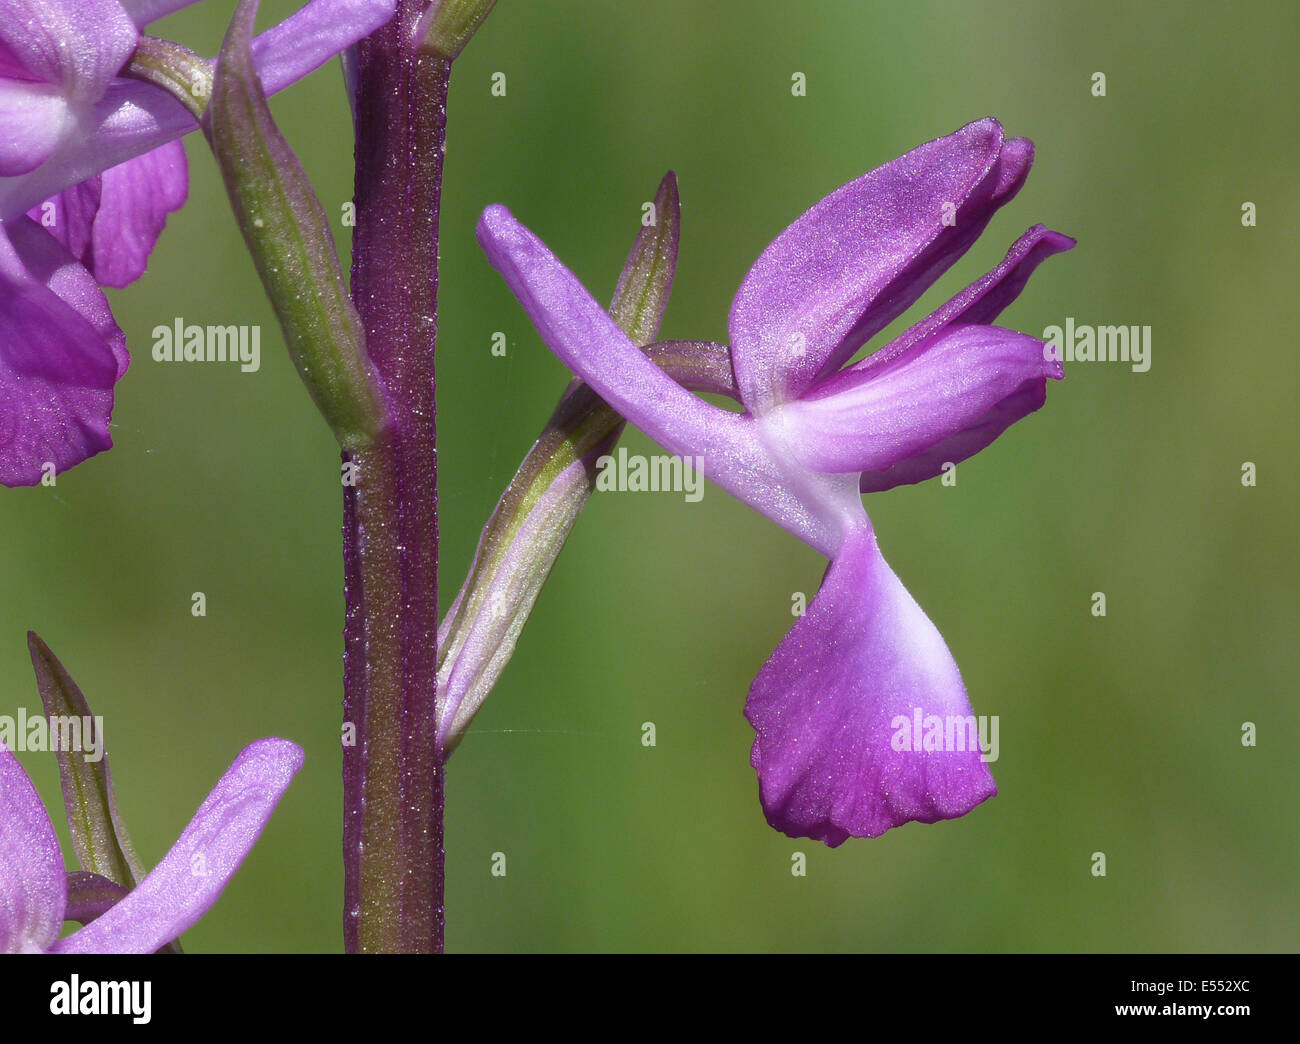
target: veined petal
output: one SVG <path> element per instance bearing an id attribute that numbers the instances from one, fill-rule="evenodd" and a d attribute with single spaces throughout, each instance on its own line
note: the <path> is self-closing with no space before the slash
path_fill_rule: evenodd
<path id="1" fill-rule="evenodd" d="M 781 408 L 791 433 L 790 446 L 801 462 L 812 470 L 837 474 L 882 471 L 906 461 L 967 430 L 984 426 L 989 416 L 1009 398 L 1023 406 L 1034 400 L 1018 395 L 1027 383 L 1043 388 L 1047 379 L 1064 377 L 1060 362 L 1046 357 L 1042 340 L 996 326 L 959 326 L 945 330 L 918 345 L 918 351 L 870 374 L 845 372 L 819 386 L 814 392 Z M 1011 415 L 1003 426 L 1018 418 Z"/>
<path id="2" fill-rule="evenodd" d="M 61 89 L 57 85 L 23 80 L 0 79 L 0 176 L 16 176 L 26 174 L 48 160 L 77 126 L 77 118 Z"/>
<path id="3" fill-rule="evenodd" d="M 615 409 L 671 453 L 701 458 L 705 476 L 817 548 L 829 551 L 838 545 L 841 527 L 832 511 L 821 512 L 822 504 L 802 498 L 791 486 L 790 476 L 765 447 L 752 418 L 728 412 L 702 400 L 678 384 L 637 348 L 576 278 L 535 235 L 516 220 L 505 207 L 496 204 L 485 209 L 477 228 L 477 236 L 491 262 L 501 273 L 550 350 Z"/>
<path id="4" fill-rule="evenodd" d="M 834 847 L 850 837 L 874 837 L 909 821 L 930 822 L 962 816 L 997 791 L 991 773 L 982 759 L 974 719 L 958 669 L 939 633 L 881 556 L 868 524 L 849 535 L 809 609 L 784 639 L 752 685 L 744 713 L 757 732 L 750 760 L 758 774 L 761 799 L 769 824 L 792 837 L 809 837 Z M 937 720 L 941 749 L 925 749 Z M 924 735 L 911 736 L 918 718 Z"/>
<path id="5" fill-rule="evenodd" d="M 43 952 L 49 949 L 61 931 L 66 903 L 66 880 L 60 847 L 53 826 L 37 792 L 13 753 L 0 742 L 0 953 Z"/>
<path id="6" fill-rule="evenodd" d="M 989 117 L 924 145 L 838 189 L 806 212 L 772 242 L 747 274 L 733 302 L 729 324 L 737 377 L 745 404 L 757 414 L 803 393 L 818 377 L 832 373 L 866 341 L 911 305 L 936 278 L 971 246 L 996 210 L 1019 190 L 1032 160 L 1032 145 L 1023 139 L 1004 140 L 1001 124 Z"/>
<path id="7" fill-rule="evenodd" d="M 24 216 L 0 227 L 0 483 L 12 486 L 38 483 L 48 463 L 60 472 L 111 446 L 109 428 L 114 386 L 129 364 L 124 339 L 95 280 L 53 237 Z"/>
<path id="8" fill-rule="evenodd" d="M 92 103 L 100 97 L 109 82 L 128 61 L 138 39 L 138 30 L 118 0 L 0 0 L 0 41 L 32 76 L 60 88 L 67 99 L 75 103 Z"/>
<path id="9" fill-rule="evenodd" d="M 174 846 L 151 873 L 126 896 L 85 927 L 58 942 L 52 950 L 64 953 L 149 953 L 181 935 L 207 912 L 253 847 L 304 758 L 297 745 L 280 739 L 265 739 L 247 746 L 213 789 Z"/>
<path id="10" fill-rule="evenodd" d="M 198 123 L 182 104 L 161 88 L 136 80 L 119 79 L 111 82 L 87 119 L 85 130 L 74 135 L 42 166 L 23 177 L 0 177 L 0 221 L 6 221 L 87 178 L 148 152 L 198 129 Z M 266 94 L 273 94 L 309 74 L 337 53 L 390 20 L 397 0 L 313 0 L 288 19 L 253 39 L 254 59 Z"/>

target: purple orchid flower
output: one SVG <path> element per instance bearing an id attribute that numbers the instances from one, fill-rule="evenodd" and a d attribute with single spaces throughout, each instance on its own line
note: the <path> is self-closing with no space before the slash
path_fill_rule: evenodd
<path id="1" fill-rule="evenodd" d="M 1074 240 L 1038 225 L 1025 232 L 999 266 L 874 354 L 845 367 L 857 350 L 905 310 L 976 241 L 994 213 L 1020 190 L 1032 162 L 1031 142 L 1007 138 L 991 117 L 932 141 L 844 186 L 807 211 L 767 247 L 742 282 L 730 312 L 731 356 L 742 414 L 715 407 L 675 383 L 626 337 L 574 276 L 502 206 L 490 206 L 479 221 L 478 239 L 553 352 L 622 414 L 671 452 L 701 458 L 707 476 L 833 560 L 817 597 L 762 669 L 750 690 L 745 714 L 757 732 L 751 756 L 768 822 L 786 834 L 838 845 L 850 836 L 873 837 L 909 821 L 929 822 L 962 816 L 997 791 L 977 742 L 952 751 L 895 742 L 901 721 L 975 722 L 958 669 L 940 634 L 882 557 L 859 493 L 923 480 L 981 450 L 1013 422 L 1043 405 L 1047 378 L 1062 379 L 1063 369 L 1039 339 L 988 324 L 1016 298 L 1039 262 L 1074 245 Z"/>
<path id="2" fill-rule="evenodd" d="M 158 86 L 119 75 L 134 53 L 144 26 L 197 0 L 0 0 L 0 402 L 0 484 L 34 485 L 51 466 L 60 472 L 112 446 L 109 427 L 114 387 L 128 365 L 124 338 L 96 284 L 123 287 L 141 276 L 168 215 L 186 202 L 188 175 L 181 138 L 200 124 L 178 100 Z M 391 18 L 396 0 L 315 0 L 253 41 L 254 59 L 268 94 L 297 81 Z"/>
<path id="3" fill-rule="evenodd" d="M 83 902 L 69 902 L 69 879 L 78 884 L 90 875 L 65 873 L 58 838 L 39 796 L 14 754 L 0 743 L 0 953 L 150 953 L 178 937 L 201 918 L 215 902 L 254 845 L 303 760 L 302 750 L 286 740 L 266 739 L 248 745 L 218 782 L 176 843 L 152 872 L 119 901 L 106 903 L 102 892 L 114 890 L 112 886 L 86 892 Z M 65 920 L 90 922 L 63 939 L 58 938 Z"/>

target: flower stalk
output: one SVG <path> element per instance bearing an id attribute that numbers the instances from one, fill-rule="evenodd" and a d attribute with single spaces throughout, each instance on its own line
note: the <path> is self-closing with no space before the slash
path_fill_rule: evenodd
<path id="1" fill-rule="evenodd" d="M 416 0 L 401 0 L 393 20 L 357 45 L 352 66 L 356 133 L 356 221 L 351 292 L 363 324 L 370 357 L 393 420 L 387 436 L 364 450 L 344 453 L 345 665 L 344 723 L 355 728 L 355 743 L 344 747 L 345 946 L 349 952 L 441 952 L 444 926 L 443 765 L 436 744 L 437 582 L 438 517 L 434 354 L 437 326 L 438 226 L 451 58 L 420 47 L 419 25 L 429 6 Z M 355 465 L 355 485 L 347 482 L 348 465 Z"/>

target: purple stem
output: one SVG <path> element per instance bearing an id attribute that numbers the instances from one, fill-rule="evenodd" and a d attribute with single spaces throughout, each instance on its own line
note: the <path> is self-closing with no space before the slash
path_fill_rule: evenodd
<path id="1" fill-rule="evenodd" d="M 358 484 L 344 488 L 345 626 L 345 721 L 356 726 L 356 744 L 344 748 L 345 944 L 348 952 L 441 952 L 443 947 L 444 773 L 436 752 L 437 514 L 434 346 L 436 337 L 437 241 L 450 61 L 417 51 L 409 44 L 426 0 L 399 0 L 396 17 L 386 26 L 358 44 L 356 68 L 356 209 L 351 294 L 365 327 L 368 348 L 394 420 L 388 437 L 349 459 L 358 466 Z"/>

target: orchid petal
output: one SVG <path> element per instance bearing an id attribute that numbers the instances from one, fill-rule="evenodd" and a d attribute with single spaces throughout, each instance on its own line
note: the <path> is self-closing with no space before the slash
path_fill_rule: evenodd
<path id="1" fill-rule="evenodd" d="M 313 0 L 296 13 L 252 40 L 253 59 L 265 93 L 271 95 L 296 82 L 323 65 L 346 48 L 388 22 L 394 14 L 397 0 Z"/>
<path id="2" fill-rule="evenodd" d="M 492 205 L 483 212 L 476 233 L 493 266 L 499 270 L 551 351 L 621 414 L 673 454 L 701 457 L 706 476 L 817 548 L 837 547 L 841 527 L 839 520 L 815 501 L 806 501 L 790 488 L 787 475 L 772 460 L 751 417 L 727 412 L 691 394 L 657 366 L 623 332 L 570 271 L 502 205 Z"/>
<path id="3" fill-rule="evenodd" d="M 68 139 L 46 163 L 25 176 L 0 178 L 0 221 L 6 222 L 81 182 L 198 129 L 198 123 L 180 102 L 162 89 L 140 80 L 119 79 L 112 82 L 84 121 L 84 130 Z"/>
<path id="4" fill-rule="evenodd" d="M 60 472 L 111 446 L 109 427 L 114 385 L 129 364 L 123 334 L 114 321 L 106 299 L 91 275 L 50 235 L 26 217 L 0 226 L 0 408 L 0 483 L 7 485 L 35 484 L 51 463 Z"/>
<path id="5" fill-rule="evenodd" d="M 277 738 L 255 742 L 245 749 L 213 789 L 179 839 L 154 870 L 125 897 L 85 927 L 56 943 L 52 950 L 64 953 L 149 953 L 182 934 L 214 904 L 259 837 L 279 801 L 303 761 L 303 752 L 294 744 Z"/>
<path id="6" fill-rule="evenodd" d="M 121 79 L 111 82 L 86 121 L 86 131 L 67 141 L 49 161 L 26 176 L 0 179 L 0 221 L 6 221 L 75 184 L 199 129 L 198 123 L 179 101 L 162 89 L 142 81 Z M 393 15 L 396 0 L 313 0 L 288 19 L 253 39 L 254 59 L 266 94 L 278 92 L 322 65 L 332 56 L 386 23 Z"/>
<path id="7" fill-rule="evenodd" d="M 645 356 L 568 269 L 502 205 L 491 205 L 484 211 L 477 228 L 478 239 L 493 266 L 499 270 L 549 348 L 617 410 L 672 452 L 726 456 L 744 439 L 742 418 L 705 402 L 680 386 Z"/>
<path id="8" fill-rule="evenodd" d="M 138 279 L 147 268 L 148 259 L 166 223 L 168 214 L 182 207 L 188 195 L 188 170 L 183 143 L 175 140 L 142 156 L 138 156 L 69 188 L 29 212 L 28 216 L 40 223 L 91 271 L 101 285 L 123 287 Z"/>
<path id="9" fill-rule="evenodd" d="M 862 472 L 859 487 L 862 493 L 876 492 L 902 485 L 918 483 L 941 475 L 946 469 L 973 456 L 989 445 L 1011 425 L 1041 408 L 1046 402 L 1046 381 L 1032 380 L 1024 383 L 1015 391 L 995 404 L 985 413 L 967 427 L 923 450 L 882 470 Z"/>
<path id="10" fill-rule="evenodd" d="M 956 295 L 933 313 L 917 323 L 887 345 L 841 372 L 867 374 L 893 362 L 914 349 L 917 344 L 946 327 L 971 324 L 987 325 L 992 323 L 1004 309 L 1016 300 L 1038 266 L 1050 256 L 1072 249 L 1076 244 L 1075 239 L 1037 224 L 1027 230 L 1010 248 L 1005 258 L 993 269 Z"/>
<path id="11" fill-rule="evenodd" d="M 0 176 L 18 176 L 28 173 L 49 159 L 77 125 L 77 118 L 59 86 L 53 84 L 20 80 L 0 79 Z"/>
<path id="12" fill-rule="evenodd" d="M 731 310 L 729 325 L 737 375 L 744 403 L 757 414 L 801 394 L 819 377 L 834 372 L 867 340 L 905 310 L 948 267 L 969 248 L 995 212 L 1020 189 L 1032 159 L 1032 146 L 1022 139 L 1004 141 L 1001 125 L 992 118 L 975 122 L 946 137 L 929 142 L 847 184 L 816 204 L 779 235 L 762 253 L 741 284 Z"/>
<path id="13" fill-rule="evenodd" d="M 149 257 L 165 225 L 168 214 L 182 207 L 188 197 L 188 170 L 184 147 L 180 141 L 174 141 L 105 171 L 102 176 L 101 201 L 95 217 L 90 269 L 100 284 L 115 287 L 124 287 L 139 278 L 145 271 Z"/>
<path id="14" fill-rule="evenodd" d="M 33 81 L 34 77 L 23 65 L 17 57 L 11 53 L 8 47 L 0 39 L 0 79 L 8 79 L 26 81 Z"/>
<path id="15" fill-rule="evenodd" d="M 93 256 L 94 222 L 101 203 L 102 176 L 96 175 L 69 188 L 29 211 L 27 216 L 39 224 L 49 234 L 65 246 L 71 255 L 85 265 Z"/>
<path id="16" fill-rule="evenodd" d="M 0 41 L 33 77 L 60 88 L 69 101 L 81 103 L 94 102 L 101 96 L 108 83 L 128 61 L 138 41 L 138 29 L 117 0 L 0 0 Z"/>
<path id="17" fill-rule="evenodd" d="M 1040 225 L 1032 227 L 1016 242 L 999 265 L 886 346 L 838 374 L 834 380 L 846 379 L 849 374 L 869 375 L 920 349 L 937 331 L 965 324 L 989 324 L 1019 296 L 1035 268 L 1048 257 L 1073 248 L 1075 240 Z M 900 485 L 924 481 L 939 475 L 946 465 L 957 464 L 984 449 L 1014 422 L 1039 409 L 1047 399 L 1045 381 L 1030 381 L 991 408 L 983 417 L 958 432 L 915 455 L 879 471 L 867 471 L 861 476 L 861 492 L 877 492 Z"/>
<path id="18" fill-rule="evenodd" d="M 802 464 L 816 471 L 838 474 L 885 470 L 935 446 L 954 435 L 983 424 L 985 417 L 1029 382 L 1043 387 L 1047 378 L 1062 379 L 1063 369 L 1037 338 L 995 326 L 957 326 L 921 342 L 916 352 L 869 374 L 846 372 L 818 386 L 813 393 L 781 408 L 792 431 L 791 448 Z"/>
<path id="19" fill-rule="evenodd" d="M 45 952 L 56 939 L 62 927 L 66 902 L 66 879 L 60 847 L 52 824 L 38 793 L 13 753 L 0 742 L 0 953 Z"/>
<path id="20" fill-rule="evenodd" d="M 142 28 L 150 23 L 170 14 L 201 1 L 199 0 L 117 0 L 137 26 Z"/>
<path id="21" fill-rule="evenodd" d="M 972 749 L 923 750 L 922 736 L 903 750 L 898 742 L 900 726 L 920 718 L 956 723 L 953 746 L 972 747 L 969 728 L 975 721 L 956 665 L 941 636 L 881 556 L 869 526 L 861 526 L 847 538 L 807 612 L 782 641 L 752 685 L 744 713 L 757 732 L 750 759 L 759 776 L 761 800 L 769 823 L 791 837 L 808 837 L 836 847 L 849 837 L 874 837 L 909 821 L 929 822 L 960 817 L 997 792 L 976 740 Z"/>

